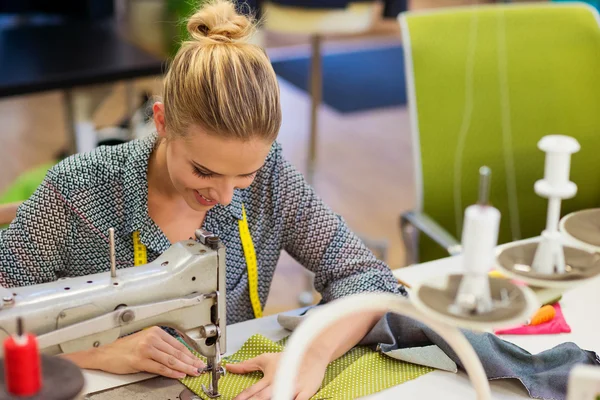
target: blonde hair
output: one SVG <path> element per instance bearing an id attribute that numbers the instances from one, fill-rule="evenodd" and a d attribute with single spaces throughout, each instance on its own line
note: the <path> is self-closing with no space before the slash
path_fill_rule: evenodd
<path id="1" fill-rule="evenodd" d="M 278 85 L 275 73 L 263 48 L 247 42 L 256 29 L 253 19 L 237 13 L 234 4 L 227 0 L 213 0 L 208 2 L 188 19 L 187 28 L 191 38 L 183 43 L 171 64 L 164 83 L 165 124 L 171 134 L 184 135 L 189 126 L 194 125 L 206 129 L 208 133 L 236 139 L 247 140 L 257 137 L 272 141 L 276 139 L 281 123 L 281 114 Z"/>

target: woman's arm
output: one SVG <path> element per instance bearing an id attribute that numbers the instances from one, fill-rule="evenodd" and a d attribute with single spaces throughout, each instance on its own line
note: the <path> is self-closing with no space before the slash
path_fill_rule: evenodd
<path id="1" fill-rule="evenodd" d="M 57 280 L 57 272 L 63 269 L 68 259 L 69 247 L 68 239 L 72 228 L 72 212 L 68 205 L 67 200 L 54 182 L 52 169 L 33 195 L 26 201 L 19 206 L 16 217 L 7 229 L 0 231 L 0 284 L 4 287 L 11 287 L 32 285 Z"/>
<path id="2" fill-rule="evenodd" d="M 280 204 L 282 208 L 278 212 L 282 219 L 284 240 L 283 244 L 286 251 L 308 269 L 315 273 L 315 287 L 321 294 L 325 302 L 348 295 L 364 292 L 389 292 L 401 294 L 406 293 L 403 287 L 399 287 L 389 267 L 383 262 L 377 259 L 358 237 L 348 227 L 342 217 L 334 213 L 316 194 L 312 187 L 307 184 L 301 174 L 279 154 L 276 177 L 273 183 L 281 194 Z"/>
<path id="3" fill-rule="evenodd" d="M 360 315 L 353 315 L 339 321 L 327 328 L 311 346 L 307 352 L 312 359 L 321 359 L 326 365 L 330 363 L 343 355 L 359 343 L 383 316 L 384 312 L 379 312 Z"/>

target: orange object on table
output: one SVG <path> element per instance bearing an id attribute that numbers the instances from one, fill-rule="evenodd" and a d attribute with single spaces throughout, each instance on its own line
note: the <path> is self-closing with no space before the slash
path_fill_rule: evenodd
<path id="1" fill-rule="evenodd" d="M 571 329 L 564 317 L 559 303 L 556 303 L 550 306 L 555 310 L 555 316 L 551 320 L 535 325 L 530 325 L 530 324 L 512 328 L 496 330 L 495 333 L 498 335 L 532 335 L 551 334 L 570 333 Z"/>
<path id="2" fill-rule="evenodd" d="M 555 308 L 551 305 L 545 305 L 538 310 L 530 320 L 529 325 L 535 326 L 552 320 L 556 316 L 556 312 Z"/>

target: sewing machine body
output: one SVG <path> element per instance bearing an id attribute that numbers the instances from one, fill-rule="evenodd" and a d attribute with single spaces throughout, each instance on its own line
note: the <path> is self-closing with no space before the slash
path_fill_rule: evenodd
<path id="1" fill-rule="evenodd" d="M 0 288 L 1 307 L 0 312 L 0 341 L 16 331 L 16 317 L 22 317 L 27 330 L 37 335 L 40 350 L 48 354 L 71 353 L 110 343 L 122 336 L 152 326 L 169 326 L 187 335 L 186 341 L 206 357 L 219 357 L 226 351 L 225 276 L 225 247 L 219 242 L 209 245 L 193 240 L 189 240 L 174 245 L 153 262 L 142 266 L 118 270 L 115 278 L 110 271 L 86 276 L 61 279 L 57 281 L 33 286 L 7 289 Z"/>

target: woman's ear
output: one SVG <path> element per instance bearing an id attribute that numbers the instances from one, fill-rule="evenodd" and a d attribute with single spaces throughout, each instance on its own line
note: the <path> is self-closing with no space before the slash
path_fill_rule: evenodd
<path id="1" fill-rule="evenodd" d="M 164 104 L 160 102 L 155 102 L 153 106 L 153 117 L 156 129 L 159 137 L 162 138 L 166 138 L 167 136 L 165 124 L 165 119 Z"/>

